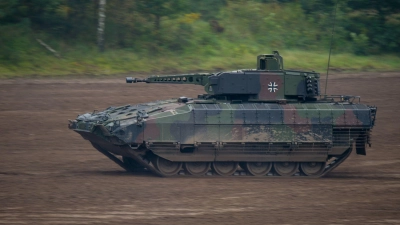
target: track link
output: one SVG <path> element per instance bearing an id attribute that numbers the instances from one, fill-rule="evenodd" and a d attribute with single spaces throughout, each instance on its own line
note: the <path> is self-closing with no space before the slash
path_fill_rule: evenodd
<path id="1" fill-rule="evenodd" d="M 321 177 L 325 175 L 334 169 L 342 163 L 348 158 L 354 148 L 350 147 L 341 155 L 328 162 L 327 163 L 322 173 L 318 175 L 312 176 L 308 176 L 300 172 L 296 172 L 291 176 L 285 176 L 285 178 L 290 177 L 313 178 L 317 178 Z M 149 160 L 143 157 L 138 154 L 128 146 L 120 146 L 124 149 L 128 156 L 132 158 L 149 171 L 153 174 L 162 177 L 167 177 L 163 174 L 157 168 L 153 166 L 153 163 Z M 112 154 L 106 151 L 101 149 L 99 146 L 95 146 L 97 150 L 98 150 L 109 158 L 116 163 L 126 170 L 128 169 L 124 165 L 122 161 Z M 244 170 L 238 170 L 228 177 L 233 176 L 238 176 L 240 177 L 245 176 L 249 176 L 254 177 L 249 173 Z M 284 176 L 279 176 L 276 172 L 272 171 L 262 177 L 277 177 L 284 178 Z M 192 176 L 182 169 L 174 176 Z M 204 176 L 217 176 L 221 177 L 213 170 L 209 170 Z"/>

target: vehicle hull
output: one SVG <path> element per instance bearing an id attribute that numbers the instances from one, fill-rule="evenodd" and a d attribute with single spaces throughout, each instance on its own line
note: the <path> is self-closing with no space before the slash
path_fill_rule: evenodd
<path id="1" fill-rule="evenodd" d="M 357 154 L 365 154 L 365 145 L 370 142 L 370 132 L 374 124 L 376 109 L 362 104 L 334 103 L 280 104 L 276 103 L 212 104 L 201 104 L 193 102 L 181 103 L 171 100 L 133 106 L 127 106 L 109 109 L 92 115 L 91 119 L 77 120 L 70 123 L 70 127 L 92 143 L 95 148 L 110 158 L 107 154 L 111 154 L 113 161 L 117 160 L 117 156 L 133 158 L 137 163 L 154 170 L 154 159 L 161 158 L 168 161 L 177 163 L 202 162 L 206 163 L 223 162 L 251 163 L 264 162 L 329 163 L 332 159 L 343 158 L 356 142 Z M 108 115 L 106 122 L 93 119 L 102 115 Z"/>

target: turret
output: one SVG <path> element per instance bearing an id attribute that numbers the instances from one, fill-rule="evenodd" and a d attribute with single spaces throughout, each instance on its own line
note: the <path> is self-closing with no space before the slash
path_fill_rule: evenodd
<path id="1" fill-rule="evenodd" d="M 320 92 L 319 85 L 319 73 L 314 72 L 291 70 L 284 70 L 282 56 L 280 56 L 278 51 L 273 51 L 273 54 L 264 54 L 257 56 L 257 69 L 246 69 L 234 71 L 213 73 L 185 74 L 177 75 L 151 76 L 145 79 L 141 79 L 126 77 L 126 83 L 134 83 L 138 82 L 155 83 L 193 84 L 205 86 L 204 87 L 207 94 L 199 97 L 206 99 L 211 99 L 231 101 L 236 101 L 275 102 L 298 101 L 315 101 Z"/>

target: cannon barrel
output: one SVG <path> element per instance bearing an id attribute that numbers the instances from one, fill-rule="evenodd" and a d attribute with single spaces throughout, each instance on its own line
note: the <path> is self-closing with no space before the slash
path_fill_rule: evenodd
<path id="1" fill-rule="evenodd" d="M 141 79 L 129 77 L 126 77 L 126 83 L 133 83 L 142 82 L 146 82 L 146 79 Z"/>
<path id="2" fill-rule="evenodd" d="M 126 83 L 135 83 L 139 82 L 154 83 L 165 83 L 186 84 L 192 84 L 205 86 L 208 82 L 208 77 L 214 75 L 213 73 L 197 73 L 195 74 L 190 74 L 168 75 L 153 75 L 148 77 L 144 79 L 135 78 L 131 77 L 126 77 Z"/>

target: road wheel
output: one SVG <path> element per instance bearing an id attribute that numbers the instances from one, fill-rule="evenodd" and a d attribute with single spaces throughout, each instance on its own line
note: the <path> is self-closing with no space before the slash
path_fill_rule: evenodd
<path id="1" fill-rule="evenodd" d="M 208 162 L 185 162 L 184 167 L 185 171 L 192 175 L 196 176 L 200 176 L 204 175 L 209 171 L 210 167 L 210 163 Z"/>
<path id="2" fill-rule="evenodd" d="M 272 163 L 270 162 L 247 162 L 245 165 L 245 170 L 254 176 L 264 176 L 270 171 L 272 167 Z"/>
<path id="3" fill-rule="evenodd" d="M 300 171 L 304 174 L 311 177 L 316 177 L 320 175 L 321 175 L 325 168 L 326 163 L 324 162 L 302 162 L 300 165 Z"/>
<path id="4" fill-rule="evenodd" d="M 165 176 L 171 176 L 175 175 L 181 170 L 182 166 L 182 162 L 173 162 L 157 156 L 154 161 L 154 165 L 157 170 L 162 174 Z"/>
<path id="5" fill-rule="evenodd" d="M 295 174 L 296 173 L 299 166 L 299 163 L 297 162 L 275 162 L 274 165 L 274 169 L 277 174 L 281 176 L 291 176 Z"/>
<path id="6" fill-rule="evenodd" d="M 212 165 L 214 171 L 218 174 L 222 176 L 229 176 L 233 174 L 237 169 L 238 167 L 238 163 L 236 162 L 214 162 Z"/>

